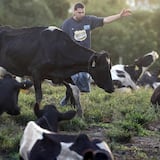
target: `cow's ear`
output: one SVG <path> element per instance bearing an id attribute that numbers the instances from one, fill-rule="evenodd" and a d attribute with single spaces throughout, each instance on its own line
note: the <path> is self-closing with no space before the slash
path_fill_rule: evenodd
<path id="1" fill-rule="evenodd" d="M 72 110 L 68 111 L 64 113 L 60 113 L 58 120 L 59 118 L 59 121 L 66 120 L 70 120 L 75 117 L 76 113 L 76 111 L 75 110 Z"/>

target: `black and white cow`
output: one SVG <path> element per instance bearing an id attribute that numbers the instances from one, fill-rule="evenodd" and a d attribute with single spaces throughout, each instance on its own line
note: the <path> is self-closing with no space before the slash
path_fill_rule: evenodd
<path id="1" fill-rule="evenodd" d="M 158 69 L 157 71 L 157 69 L 153 71 L 146 71 L 139 80 L 138 79 L 137 85 L 145 87 L 150 87 L 154 89 L 156 89 L 160 84 L 160 70 Z"/>
<path id="2" fill-rule="evenodd" d="M 91 140 L 86 134 L 73 135 L 63 134 L 57 133 L 58 123 L 61 120 L 68 120 L 74 117 L 75 113 L 74 111 L 69 111 L 66 113 L 61 113 L 57 110 L 56 109 L 54 105 L 49 105 L 45 106 L 43 110 L 39 110 L 39 106 L 37 103 L 34 108 L 35 113 L 39 118 L 36 122 L 32 121 L 28 122 L 28 123 L 24 131 L 23 136 L 21 140 L 19 152 L 21 160 L 77 160 L 113 160 L 113 156 L 110 149 L 107 144 L 106 142 L 96 139 Z"/>
<path id="3" fill-rule="evenodd" d="M 3 76 L 3 79 L 0 79 L 0 115 L 4 112 L 6 112 L 11 115 L 16 115 L 20 114 L 20 108 L 18 106 L 18 97 L 20 89 L 27 89 L 31 87 L 33 85 L 32 82 L 28 81 L 25 81 L 20 83 L 15 80 L 11 75 L 7 74 Z"/>
<path id="4" fill-rule="evenodd" d="M 121 64 L 113 65 L 111 69 L 111 74 L 114 86 L 118 87 L 116 88 L 127 87 L 131 87 L 133 89 L 137 89 L 137 82 L 138 80 L 144 73 L 159 57 L 159 56 L 156 51 L 151 51 L 153 52 L 148 53 L 143 56 L 139 58 L 134 61 L 134 64 L 130 65 L 123 65 Z"/>
<path id="5" fill-rule="evenodd" d="M 0 27 L 0 65 L 4 68 L 9 72 L 13 74 L 21 77 L 26 76 L 31 76 L 33 80 L 35 91 L 36 102 L 40 103 L 42 99 L 42 91 L 41 84 L 44 79 L 50 80 L 56 84 L 62 83 L 65 81 L 73 84 L 73 83 L 70 77 L 74 74 L 80 72 L 87 72 L 91 75 L 98 87 L 102 88 L 107 92 L 112 93 L 114 90 L 111 77 L 110 70 L 110 65 L 106 53 L 100 54 L 94 51 L 95 50 L 88 49 L 79 45 L 73 41 L 71 39 L 67 34 L 58 28 L 53 26 L 47 27 L 42 27 L 22 28 L 18 29 L 2 26 L 4 27 Z"/>

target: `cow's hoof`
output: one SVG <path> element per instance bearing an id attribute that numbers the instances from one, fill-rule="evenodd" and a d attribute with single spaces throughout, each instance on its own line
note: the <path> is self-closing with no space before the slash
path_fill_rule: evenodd
<path id="1" fill-rule="evenodd" d="M 77 109 L 77 116 L 81 118 L 83 118 L 83 113 L 82 109 Z"/>
<path id="2" fill-rule="evenodd" d="M 64 97 L 60 102 L 61 107 L 62 106 L 66 106 L 68 101 L 67 102 L 66 97 Z"/>

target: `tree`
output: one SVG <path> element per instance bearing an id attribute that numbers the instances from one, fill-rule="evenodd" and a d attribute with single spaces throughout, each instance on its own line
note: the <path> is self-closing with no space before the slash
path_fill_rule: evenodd
<path id="1" fill-rule="evenodd" d="M 0 3 L 0 21 L 2 25 L 10 25 L 19 27 L 20 26 L 26 26 L 45 25 L 50 25 L 54 23 L 55 25 L 59 25 L 60 23 L 60 19 L 62 22 L 62 18 L 66 15 L 68 10 L 69 4 L 67 1 L 63 0 L 59 1 L 60 0 L 43 0 L 37 1 L 39 0 L 33 0 L 23 1 L 23 4 L 21 0 L 1 0 Z M 61 14 L 58 14 L 58 10 L 59 12 Z"/>

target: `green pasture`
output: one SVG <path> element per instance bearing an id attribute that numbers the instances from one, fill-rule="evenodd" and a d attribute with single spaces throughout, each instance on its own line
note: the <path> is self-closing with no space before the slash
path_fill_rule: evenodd
<path id="1" fill-rule="evenodd" d="M 83 118 L 76 117 L 70 121 L 60 123 L 60 131 L 64 131 L 68 133 L 79 133 L 84 131 L 90 128 L 99 128 L 104 130 L 104 136 L 114 152 L 120 148 L 123 149 L 123 144 L 129 142 L 133 136 L 160 136 L 160 133 L 157 131 L 151 131 L 148 126 L 152 123 L 156 122 L 160 120 L 160 109 L 155 111 L 154 107 L 150 105 L 150 98 L 153 91 L 152 89 L 148 89 L 142 88 L 136 91 L 128 93 L 122 93 L 116 92 L 112 94 L 105 93 L 104 91 L 96 86 L 92 85 L 91 93 L 85 93 L 81 94 L 81 103 L 83 107 L 84 114 Z M 33 112 L 33 107 L 35 102 L 34 91 L 35 90 L 31 89 L 26 92 L 22 90 L 19 96 L 19 105 L 21 109 L 21 115 L 17 116 L 10 116 L 4 113 L 0 118 L 0 160 L 10 159 L 13 160 L 18 160 L 18 153 L 19 145 L 23 130 L 26 125 L 28 121 L 35 120 L 36 118 Z M 44 104 L 54 103 L 60 111 L 65 111 L 71 109 L 69 105 L 65 107 L 60 106 L 59 103 L 65 92 L 65 86 L 53 86 L 47 83 L 43 83 L 43 100 L 41 106 L 42 108 Z M 145 156 L 141 152 L 139 156 Z"/>

